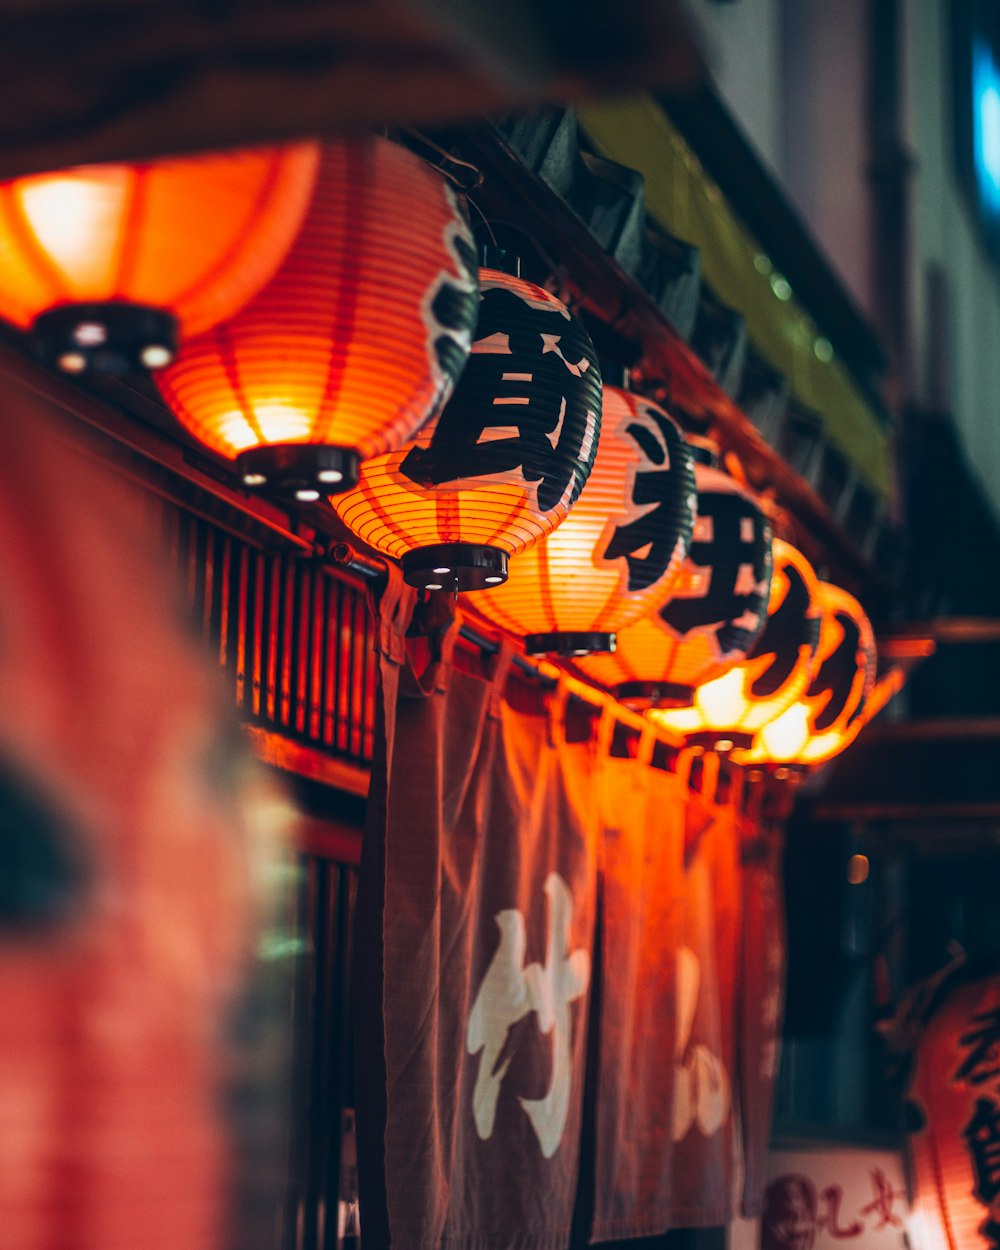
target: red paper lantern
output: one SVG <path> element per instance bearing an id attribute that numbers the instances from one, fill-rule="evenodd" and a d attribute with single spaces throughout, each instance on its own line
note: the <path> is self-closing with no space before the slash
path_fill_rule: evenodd
<path id="1" fill-rule="evenodd" d="M 315 194 L 301 232 L 274 279 L 234 317 L 186 344 L 176 363 L 156 378 L 167 403 L 189 431 L 219 454 L 235 459 L 246 485 L 309 500 L 355 484 L 359 460 L 391 451 L 408 438 L 444 403 L 466 361 L 477 316 L 477 268 L 471 234 L 445 180 L 407 149 L 381 138 L 367 137 L 325 145 Z"/>
<path id="2" fill-rule="evenodd" d="M 992 1250 L 1000 1243 L 1000 1181 L 997 1164 L 1000 1153 L 1000 976 L 995 963 L 979 965 L 969 963 L 946 977 L 932 998 L 916 1053 L 909 1093 L 919 1130 L 909 1139 L 916 1188 L 915 1215 L 926 1236 L 925 1244 L 948 1250 Z"/>
<path id="3" fill-rule="evenodd" d="M 261 849 L 274 834 L 273 794 L 247 786 L 248 769 L 218 675 L 183 628 L 174 598 L 161 583 L 163 560 L 155 545 L 145 546 L 150 516 L 53 421 L 48 405 L 5 382 L 3 455 L 0 459 L 0 582 L 3 586 L 3 644 L 0 648 L 0 799 L 4 862 L 0 909 L 0 1174 L 3 1244 L 20 1249 L 120 1250 L 128 1246 L 219 1250 L 237 1163 L 224 1108 L 240 1056 L 223 1050 L 259 937 L 254 919 L 263 902 Z"/>
<path id="4" fill-rule="evenodd" d="M 515 276 L 490 268 L 480 272 L 480 312 L 472 354 L 452 397 L 440 416 L 423 427 L 414 441 L 395 452 L 366 461 L 355 489 L 332 500 L 340 518 L 361 540 L 390 557 L 401 560 L 406 581 L 428 590 L 477 590 L 506 581 L 508 557 L 526 549 L 561 522 L 580 493 L 594 462 L 601 421 L 601 379 L 596 354 L 584 327 L 554 295 Z"/>
<path id="5" fill-rule="evenodd" d="M 596 680 L 615 689 L 619 697 L 638 706 L 690 706 L 696 687 L 721 675 L 746 656 L 765 626 L 772 573 L 771 532 L 767 519 L 748 493 L 712 463 L 705 448 L 694 446 L 698 509 L 688 556 L 672 586 L 669 598 L 657 611 L 619 633 L 614 655 L 595 655 L 581 660 L 581 667 Z"/>
<path id="6" fill-rule="evenodd" d="M 751 751 L 739 758 L 740 763 L 763 763 L 815 765 L 834 757 L 853 741 L 863 725 L 865 706 L 874 686 L 877 657 L 872 627 L 858 601 L 838 586 L 822 582 L 818 584 L 821 615 L 820 639 L 808 686 L 799 698 L 782 714 L 762 727 Z"/>
<path id="7" fill-rule="evenodd" d="M 615 634 L 663 601 L 689 546 L 697 501 L 692 458 L 679 427 L 667 413 L 642 397 L 605 384 L 600 438 L 593 470 L 571 512 L 557 529 L 517 557 L 515 575 L 507 586 L 469 596 L 474 607 L 510 633 L 525 637 L 528 653 L 551 651 L 575 655 L 613 648 Z"/>
<path id="8" fill-rule="evenodd" d="M 817 581 L 811 565 L 793 545 L 776 538 L 773 542 L 773 574 L 770 591 L 767 624 L 748 657 L 722 675 L 696 688 L 691 706 L 672 710 L 652 710 L 649 716 L 686 737 L 691 744 L 722 750 L 750 746 L 757 731 L 784 711 L 803 693 L 808 682 L 821 633 Z"/>
<path id="9" fill-rule="evenodd" d="M 45 357 L 67 372 L 161 367 L 174 357 L 178 339 L 203 331 L 236 311 L 273 276 L 301 224 L 315 181 L 319 146 L 308 141 L 281 148 L 264 148 L 148 162 L 80 167 L 0 183 L 0 316 L 31 331 Z"/>

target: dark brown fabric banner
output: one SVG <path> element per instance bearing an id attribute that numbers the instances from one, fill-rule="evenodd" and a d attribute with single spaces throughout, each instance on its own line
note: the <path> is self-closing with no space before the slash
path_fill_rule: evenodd
<path id="1" fill-rule="evenodd" d="M 677 1031 L 674 1054 L 675 1089 L 672 1134 L 675 1142 L 671 1209 L 676 1226 L 699 1227 L 726 1224 L 734 1214 L 737 1146 L 734 1108 L 736 1059 L 735 993 L 738 985 L 737 956 L 740 933 L 740 903 L 736 822 L 733 808 L 716 806 L 692 792 L 685 806 L 685 837 L 682 935 L 677 954 Z"/>
<path id="2" fill-rule="evenodd" d="M 654 739 L 650 732 L 641 739 L 638 758 L 605 759 L 602 792 L 604 825 L 602 853 L 603 909 L 594 1221 L 591 1240 L 599 1242 L 660 1233 L 673 1225 L 671 1179 L 674 1148 L 672 1132 L 674 1086 L 672 1057 L 676 1046 L 677 952 L 680 944 L 683 918 L 684 789 L 676 775 L 647 766 Z"/>
<path id="3" fill-rule="evenodd" d="M 671 1228 L 719 1225 L 733 1217 L 737 1150 L 734 1101 L 736 959 L 740 905 L 734 813 L 690 792 L 684 757 L 679 775 L 643 766 L 643 759 L 606 761 L 604 793 L 604 919 L 601 958 L 601 1015 L 597 1119 L 596 1198 L 592 1242 L 658 1234 Z"/>
<path id="4" fill-rule="evenodd" d="M 782 1023 L 785 973 L 785 930 L 781 872 L 781 839 L 778 833 L 747 823 L 742 846 L 742 880 L 743 914 L 741 945 L 741 984 L 738 1001 L 739 1025 L 737 1034 L 740 1068 L 740 1117 L 745 1170 L 741 1214 L 748 1218 L 761 1215 L 768 1179 L 768 1160 Z"/>
<path id="5" fill-rule="evenodd" d="M 774 848 L 741 867 L 741 850 L 755 841 L 734 799 L 716 803 L 716 757 L 705 757 L 695 790 L 688 774 L 693 757 L 683 752 L 676 772 L 652 766 L 654 729 L 644 730 L 632 759 L 611 754 L 617 713 L 612 703 L 583 742 L 565 740 L 566 686 L 547 692 L 507 675 L 510 653 L 502 649 L 487 677 L 452 666 L 453 621 L 428 638 L 431 662 L 418 680 L 402 637 L 414 603 L 394 572 L 382 603 L 380 637 L 386 752 L 374 767 L 359 898 L 357 993 L 361 1215 L 366 1244 L 400 1250 L 565 1250 L 574 1224 L 595 1242 L 656 1235 L 672 1228 L 723 1225 L 739 1210 L 742 1144 L 762 1159 L 769 1129 L 782 960 L 780 898 L 776 890 Z M 746 1178 L 746 1206 L 761 1183 L 754 1163 Z"/>
<path id="6" fill-rule="evenodd" d="M 399 681 L 395 710 L 386 707 L 387 771 L 374 777 L 365 871 L 384 887 L 381 934 L 363 931 L 359 977 L 367 976 L 369 951 L 382 944 L 383 997 L 364 994 L 359 1002 L 361 1088 L 371 1091 L 373 1050 L 384 1053 L 384 1200 L 388 1228 L 366 1223 L 369 1205 L 379 1201 L 378 1186 L 362 1192 L 362 1232 L 367 1244 L 388 1244 L 395 1250 L 500 1250 L 558 1250 L 568 1244 L 576 1189 L 596 885 L 593 744 L 567 745 L 562 735 L 562 699 L 550 696 L 550 710 L 516 711 L 500 697 L 505 681 L 503 654 L 492 682 L 449 668 L 447 635 L 438 645 L 439 659 L 419 684 L 392 639 L 383 638 L 386 693 Z M 366 1135 L 362 1167 L 378 1162 L 379 1146 Z"/>

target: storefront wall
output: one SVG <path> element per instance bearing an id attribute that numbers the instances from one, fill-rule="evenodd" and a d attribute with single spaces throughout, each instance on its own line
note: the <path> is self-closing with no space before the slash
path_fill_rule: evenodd
<path id="1" fill-rule="evenodd" d="M 957 181 L 953 153 L 950 6 L 940 0 L 912 0 L 906 7 L 905 33 L 910 146 L 916 157 L 914 180 L 913 290 L 918 399 L 928 408 L 951 412 L 961 433 L 973 472 L 978 476 L 995 508 L 1000 508 L 1000 428 L 995 417 L 995 398 L 1000 388 L 1000 356 L 995 349 L 1000 337 L 1000 269 L 988 256 L 978 237 L 968 206 Z"/>

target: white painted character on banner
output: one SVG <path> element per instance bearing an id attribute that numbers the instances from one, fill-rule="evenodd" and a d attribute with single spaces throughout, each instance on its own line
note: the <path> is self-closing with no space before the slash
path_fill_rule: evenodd
<path id="1" fill-rule="evenodd" d="M 542 1099 L 517 1099 L 531 1122 L 544 1158 L 552 1158 L 562 1141 L 568 1115 L 572 1081 L 571 1025 L 570 1004 L 587 993 L 591 968 L 589 953 L 585 949 L 569 950 L 573 900 L 568 885 L 558 873 L 550 873 L 543 886 L 548 899 L 548 930 L 545 964 L 525 964 L 526 936 L 524 915 L 516 909 L 501 910 L 493 917 L 500 932 L 500 942 L 476 995 L 468 1019 L 466 1042 L 469 1055 L 482 1052 L 473 1094 L 473 1112 L 478 1136 L 485 1140 L 493 1134 L 499 1093 L 513 1058 L 512 1054 L 500 1061 L 512 1027 L 534 1010 L 540 1033 L 552 1035 L 552 1070 L 548 1091 Z"/>
<path id="2" fill-rule="evenodd" d="M 722 1126 L 729 1114 L 731 1103 L 730 1081 L 722 1060 L 701 1042 L 689 1048 L 699 995 L 701 972 L 698 958 L 690 948 L 681 946 L 677 956 L 677 1030 L 675 1044 L 675 1086 L 672 1135 L 674 1142 L 680 1142 L 695 1124 L 703 1135 L 710 1136 Z"/>
<path id="3" fill-rule="evenodd" d="M 782 978 L 783 956 L 781 943 L 775 939 L 766 944 L 765 961 L 768 974 L 768 988 L 760 1004 L 760 1017 L 766 1039 L 761 1049 L 759 1072 L 764 1080 L 773 1080 L 778 1070 L 780 1022 L 782 999 Z"/>

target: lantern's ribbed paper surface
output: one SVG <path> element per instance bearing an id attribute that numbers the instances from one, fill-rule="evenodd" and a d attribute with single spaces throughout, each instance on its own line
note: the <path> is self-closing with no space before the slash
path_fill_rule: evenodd
<path id="1" fill-rule="evenodd" d="M 916 1128 L 908 1139 L 920 1239 L 913 1244 L 936 1250 L 994 1250 L 1000 1240 L 1000 1204 L 997 1193 L 997 1140 L 1000 1129 L 1000 1063 L 996 1042 L 1000 1010 L 1000 979 L 995 958 L 983 957 L 954 968 L 934 988 L 911 1063 L 908 1096 Z"/>
<path id="2" fill-rule="evenodd" d="M 792 545 L 776 537 L 773 542 L 773 572 L 766 625 L 749 656 L 723 675 L 697 688 L 692 707 L 650 712 L 655 720 L 683 734 L 717 731 L 724 736 L 752 735 L 788 708 L 806 689 L 820 637 L 820 613 L 817 578 L 807 559 Z"/>
<path id="3" fill-rule="evenodd" d="M 247 1241 L 231 1239 L 230 1202 L 243 1182 L 228 1113 L 253 1105 L 256 1116 L 245 1150 L 249 1173 L 265 1192 L 269 1189 L 270 1119 L 283 1102 L 257 1082 L 261 1031 L 280 1050 L 280 1019 L 248 985 L 278 864 L 264 848 L 277 845 L 285 799 L 253 777 L 211 661 L 187 634 L 172 590 L 160 583 L 165 561 L 143 500 L 126 494 L 116 474 L 100 470 L 48 403 L 7 377 L 0 421 L 0 583 L 3 587 L 3 644 L 0 651 L 0 805 L 4 858 L 0 927 L 0 1246 L 14 1250 L 218 1250 Z"/>
<path id="4" fill-rule="evenodd" d="M 469 595 L 471 605 L 512 634 L 616 632 L 662 603 L 689 547 L 696 506 L 696 488 L 691 456 L 678 425 L 661 409 L 641 397 L 608 385 L 604 389 L 601 433 L 593 471 L 568 517 L 556 530 L 516 558 L 508 586 Z"/>
<path id="5" fill-rule="evenodd" d="M 178 318 L 183 334 L 199 333 L 238 310 L 274 274 L 300 226 L 314 185 L 319 153 L 316 143 L 306 142 L 282 148 L 264 148 L 143 163 L 81 167 L 18 179 L 0 185 L 0 316 L 27 328 L 40 313 L 69 304 L 120 301 L 166 310 Z"/>
<path id="6" fill-rule="evenodd" d="M 610 687 L 667 685 L 690 690 L 724 673 L 746 655 L 765 626 L 772 573 L 771 532 L 767 520 L 752 498 L 724 473 L 708 465 L 695 464 L 698 507 L 690 550 L 672 587 L 670 599 L 653 614 L 619 633 L 614 655 L 586 657 L 580 664 L 590 676 Z"/>
<path id="7" fill-rule="evenodd" d="M 558 525 L 581 492 L 594 462 L 601 422 L 601 379 L 596 353 L 583 325 L 552 295 L 531 283 L 485 268 L 480 271 L 480 312 L 472 353 L 452 397 L 439 417 L 428 422 L 413 441 L 395 452 L 366 461 L 357 487 L 331 500 L 343 522 L 363 541 L 394 559 L 421 547 L 465 542 L 495 547 L 511 555 L 525 549 Z"/>
<path id="8" fill-rule="evenodd" d="M 810 670 L 809 684 L 791 707 L 764 726 L 751 751 L 740 762 L 818 764 L 836 755 L 852 741 L 862 727 L 864 709 L 874 685 L 877 657 L 872 626 L 857 600 L 840 587 L 820 581 L 818 588 L 821 623 L 819 645 Z"/>
<path id="9" fill-rule="evenodd" d="M 228 457 L 260 444 L 319 443 L 354 449 L 363 457 L 384 453 L 411 436 L 447 397 L 467 358 L 477 314 L 477 276 L 472 237 L 445 181 L 412 153 L 386 140 L 373 137 L 324 145 L 316 191 L 300 234 L 274 279 L 236 316 L 187 344 L 174 365 L 157 376 L 162 393 L 180 420 L 203 442 Z"/>

